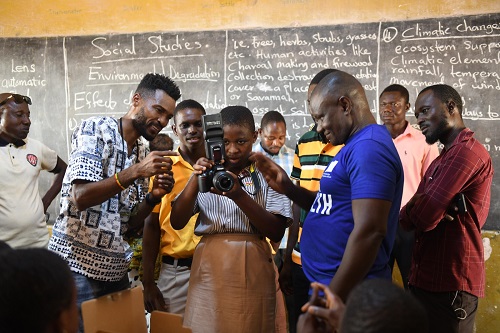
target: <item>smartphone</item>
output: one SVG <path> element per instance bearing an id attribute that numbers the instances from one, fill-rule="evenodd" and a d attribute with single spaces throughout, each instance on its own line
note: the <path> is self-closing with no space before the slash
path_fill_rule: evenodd
<path id="1" fill-rule="evenodd" d="M 460 214 L 464 214 L 467 212 L 467 208 L 465 200 L 465 197 L 463 193 L 458 193 L 455 201 L 458 208 L 458 213 Z"/>

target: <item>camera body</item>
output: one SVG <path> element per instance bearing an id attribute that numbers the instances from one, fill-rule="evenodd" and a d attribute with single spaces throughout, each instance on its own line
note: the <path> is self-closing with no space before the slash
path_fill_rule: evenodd
<path id="1" fill-rule="evenodd" d="M 213 114 L 211 115 L 203 115 L 202 118 L 203 133 L 205 141 L 205 145 L 206 157 L 214 162 L 213 167 L 198 176 L 198 184 L 200 192 L 208 192 L 213 187 L 220 191 L 225 192 L 230 191 L 234 185 L 234 178 L 227 172 L 222 164 L 222 161 L 225 157 L 225 146 L 223 136 L 223 132 L 222 119 L 220 114 Z"/>

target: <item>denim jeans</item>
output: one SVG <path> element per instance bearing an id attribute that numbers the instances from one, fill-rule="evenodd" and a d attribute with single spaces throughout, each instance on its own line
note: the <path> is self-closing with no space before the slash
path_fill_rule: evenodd
<path id="1" fill-rule="evenodd" d="M 89 278 L 76 272 L 72 272 L 75 282 L 77 290 L 77 305 L 78 307 L 80 320 L 79 333 L 83 333 L 83 322 L 81 312 L 81 306 L 82 302 L 102 296 L 115 292 L 127 289 L 130 286 L 127 273 L 120 281 L 112 282 L 100 281 Z"/>

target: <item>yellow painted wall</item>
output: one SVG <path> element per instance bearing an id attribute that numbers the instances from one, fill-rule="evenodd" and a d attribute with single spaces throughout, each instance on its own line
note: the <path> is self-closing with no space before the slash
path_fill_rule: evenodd
<path id="1" fill-rule="evenodd" d="M 188 31 L 248 28 L 290 27 L 385 21 L 491 13 L 500 12 L 500 0 L 467 1 L 463 0 L 377 0 L 373 1 L 359 0 L 196 0 L 189 1 L 175 0 L 80 0 L 76 1 L 60 0 L 0 0 L 0 37 L 30 37 L 87 35 L 109 33 L 124 33 L 162 31 Z M 476 324 L 478 333 L 495 333 L 500 331 L 500 234 L 496 232 L 485 232 L 484 236 L 490 238 L 493 252 L 490 258 L 486 263 L 487 283 L 486 297 L 480 301 Z"/>
<path id="2" fill-rule="evenodd" d="M 489 232 L 483 232 L 483 237 L 488 237 L 490 240 L 491 246 L 493 250 L 491 256 L 486 262 L 486 297 L 480 300 L 479 305 L 479 311 L 476 320 L 477 333 L 496 333 L 500 332 L 500 232 L 487 231 Z"/>
<path id="3" fill-rule="evenodd" d="M 109 33 L 124 33 L 157 31 L 206 30 L 245 28 L 303 26 L 337 24 L 351 22 L 364 22 L 387 21 L 471 14 L 500 12 L 500 0 L 467 1 L 463 0 L 376 0 L 372 1 L 362 0 L 194 0 L 81 0 L 74 1 L 62 0 L 0 0 L 0 37 L 27 37 L 83 35 Z"/>

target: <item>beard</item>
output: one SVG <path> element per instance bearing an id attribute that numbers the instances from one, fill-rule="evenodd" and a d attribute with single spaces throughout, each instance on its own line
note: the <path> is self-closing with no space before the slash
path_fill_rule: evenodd
<path id="1" fill-rule="evenodd" d="M 145 115 L 145 111 L 144 107 L 142 107 L 136 117 L 132 119 L 132 123 L 134 127 L 140 134 L 144 138 L 149 141 L 154 140 L 155 136 L 150 135 L 147 130 L 147 119 Z"/>
<path id="2" fill-rule="evenodd" d="M 431 145 L 437 142 L 441 136 L 445 131 L 447 127 L 447 122 L 445 118 L 441 118 L 435 130 L 425 135 L 426 139 L 426 142 L 430 145 Z"/>

